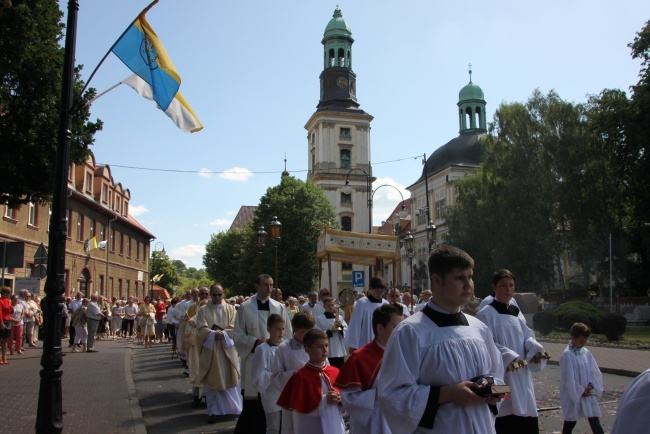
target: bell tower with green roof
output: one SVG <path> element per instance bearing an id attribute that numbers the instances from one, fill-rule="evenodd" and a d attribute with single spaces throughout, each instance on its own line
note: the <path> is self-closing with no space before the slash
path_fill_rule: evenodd
<path id="1" fill-rule="evenodd" d="M 472 72 L 470 63 L 469 68 L 470 82 L 459 91 L 459 101 L 457 104 L 459 108 L 459 131 L 461 135 L 468 134 L 483 134 L 487 132 L 486 121 L 486 103 L 482 89 L 477 85 L 473 83 L 471 78 Z"/>
<path id="2" fill-rule="evenodd" d="M 356 74 L 352 71 L 352 45 L 354 41 L 350 27 L 343 18 L 341 11 L 337 6 L 325 29 L 321 42 L 323 46 L 322 64 L 324 68 L 320 74 L 320 97 L 315 111 L 305 125 L 307 131 L 309 172 L 307 178 L 322 189 L 335 210 L 341 229 L 362 233 L 369 233 L 370 209 L 367 204 L 372 193 L 371 186 L 375 179 L 372 175 L 370 136 L 370 124 L 373 119 L 371 115 L 362 110 L 356 96 L 357 88 Z M 333 263 L 331 272 L 333 281 L 332 293 L 336 296 L 341 289 L 352 286 L 352 271 L 364 269 L 361 266 Z M 328 265 L 324 266 L 323 276 L 328 276 Z"/>

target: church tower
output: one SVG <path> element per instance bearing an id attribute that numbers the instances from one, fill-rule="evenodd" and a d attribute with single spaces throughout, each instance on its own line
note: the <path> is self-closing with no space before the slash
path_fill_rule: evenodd
<path id="1" fill-rule="evenodd" d="M 337 214 L 341 228 L 345 230 L 363 233 L 370 233 L 372 229 L 370 211 L 368 204 L 372 183 L 375 179 L 372 175 L 370 145 L 370 125 L 373 117 L 359 108 L 356 93 L 357 88 L 356 75 L 352 69 L 352 45 L 354 41 L 350 28 L 343 18 L 341 11 L 337 6 L 325 30 L 322 41 L 323 47 L 323 70 L 320 76 L 320 99 L 316 110 L 305 125 L 308 135 L 308 179 L 322 188 Z M 330 288 L 333 294 L 338 294 L 339 290 L 351 286 L 352 268 L 349 264 L 333 264 L 332 276 L 334 288 Z M 366 286 L 370 277 L 365 276 Z M 327 276 L 327 269 L 322 275 Z"/>

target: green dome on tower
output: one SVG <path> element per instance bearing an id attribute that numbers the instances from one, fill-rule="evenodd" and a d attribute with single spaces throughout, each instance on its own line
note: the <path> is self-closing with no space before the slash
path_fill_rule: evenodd
<path id="1" fill-rule="evenodd" d="M 460 90 L 459 95 L 459 104 L 465 101 L 469 101 L 476 100 L 484 101 L 484 94 L 481 88 L 477 85 L 472 82 L 471 77 L 472 72 L 470 68 L 469 75 L 470 73 L 470 82 Z"/>
<path id="2" fill-rule="evenodd" d="M 325 38 L 337 36 L 350 37 L 352 33 L 350 28 L 342 16 L 341 10 L 337 7 L 334 12 L 332 18 L 329 22 L 325 30 L 324 35 Z"/>

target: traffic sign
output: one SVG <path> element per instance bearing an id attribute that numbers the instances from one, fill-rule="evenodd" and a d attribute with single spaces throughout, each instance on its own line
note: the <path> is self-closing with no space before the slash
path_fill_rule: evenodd
<path id="1" fill-rule="evenodd" d="M 352 274 L 353 286 L 356 287 L 364 287 L 364 271 L 353 271 Z"/>

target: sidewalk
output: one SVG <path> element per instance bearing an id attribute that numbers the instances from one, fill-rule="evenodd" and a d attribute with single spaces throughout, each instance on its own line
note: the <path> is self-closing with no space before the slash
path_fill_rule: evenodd
<path id="1" fill-rule="evenodd" d="M 650 351 L 644 350 L 621 349 L 605 347 L 593 347 L 588 344 L 586 346 L 593 355 L 602 372 L 611 374 L 631 377 L 635 377 L 646 370 L 650 368 Z M 541 339 L 540 342 L 551 356 L 549 363 L 557 365 L 568 343 L 545 342 Z"/>

